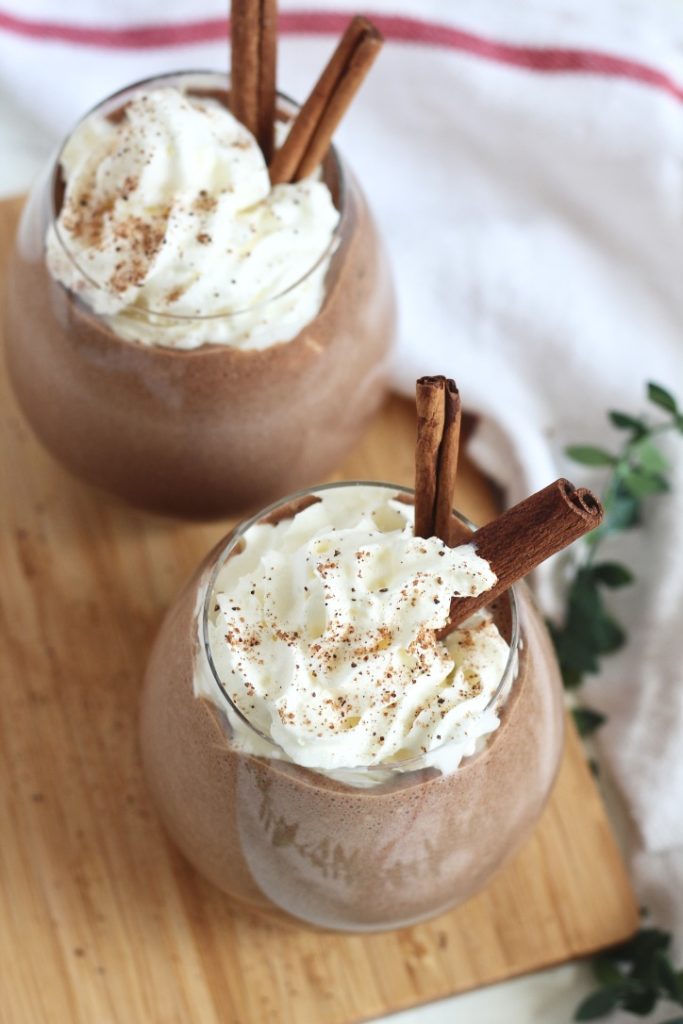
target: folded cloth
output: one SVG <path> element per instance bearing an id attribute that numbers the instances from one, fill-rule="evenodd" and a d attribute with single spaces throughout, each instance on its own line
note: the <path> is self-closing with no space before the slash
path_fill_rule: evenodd
<path id="1" fill-rule="evenodd" d="M 683 7 L 632 0 L 544 0 L 511 6 L 507 0 L 375 0 L 372 13 L 389 42 L 338 136 L 363 181 L 393 256 L 401 308 L 401 330 L 394 380 L 408 394 L 420 373 L 446 372 L 458 379 L 467 407 L 481 416 L 470 450 L 482 467 L 504 486 L 510 503 L 562 473 L 599 487 L 600 478 L 567 463 L 562 451 L 568 443 L 618 441 L 606 428 L 606 409 L 641 410 L 646 380 L 653 379 L 683 395 L 683 290 L 678 283 L 683 262 Z M 589 703 L 610 715 L 600 741 L 638 830 L 641 848 L 633 864 L 647 898 L 683 940 L 683 751 L 683 438 L 671 439 L 674 493 L 652 501 L 644 529 L 614 541 L 611 553 L 634 566 L 638 584 L 614 597 L 630 643 L 588 686 Z M 57 12 L 49 0 L 10 0 L 0 8 L 0 87 L 12 94 L 55 141 L 88 105 L 133 80 L 180 67 L 225 67 L 228 59 L 223 22 L 227 0 L 108 0 L 62 0 Z M 284 2 L 279 80 L 286 93 L 303 98 L 355 4 L 321 1 L 302 10 Z M 558 581 L 548 571 L 539 578 L 540 597 L 550 613 L 558 607 Z"/>

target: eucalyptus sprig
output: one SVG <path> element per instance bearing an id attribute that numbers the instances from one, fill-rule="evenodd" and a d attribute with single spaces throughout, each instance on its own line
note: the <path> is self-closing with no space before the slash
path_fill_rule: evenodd
<path id="1" fill-rule="evenodd" d="M 660 385 L 650 382 L 647 386 L 647 398 L 661 414 L 656 422 L 615 410 L 608 413 L 611 424 L 626 435 L 620 450 L 614 453 L 603 448 L 584 445 L 567 448 L 568 457 L 584 465 L 610 470 L 603 498 L 605 516 L 602 525 L 584 539 L 582 556 L 577 561 L 567 594 L 567 609 L 562 625 L 549 624 L 566 687 L 580 687 L 585 674 L 599 670 L 601 659 L 621 648 L 627 639 L 624 629 L 606 608 L 605 591 L 633 584 L 635 578 L 628 567 L 617 561 L 601 561 L 598 554 L 607 537 L 638 526 L 643 520 L 645 499 L 669 491 L 668 462 L 658 443 L 663 435 L 674 432 L 683 433 L 683 413 L 675 397 Z M 671 936 L 657 928 L 643 928 L 628 942 L 594 959 L 592 967 L 599 986 L 582 1001 L 575 1014 L 576 1022 L 602 1019 L 618 1008 L 642 1018 L 669 1003 L 682 1010 L 663 1024 L 683 1024 L 683 971 L 676 970 L 669 957 Z M 576 724 L 582 736 L 590 735 L 605 722 L 605 715 L 584 706 L 573 710 Z"/>
<path id="2" fill-rule="evenodd" d="M 586 674 L 598 671 L 603 657 L 619 650 L 627 640 L 624 629 L 607 609 L 605 591 L 633 584 L 634 578 L 631 570 L 620 562 L 600 560 L 599 555 L 605 540 L 616 533 L 634 528 L 642 522 L 645 499 L 670 490 L 667 476 L 669 464 L 658 443 L 663 435 L 673 432 L 683 433 L 683 413 L 675 397 L 662 386 L 651 382 L 647 386 L 647 397 L 661 415 L 656 422 L 615 410 L 608 413 L 611 424 L 626 435 L 618 452 L 590 445 L 577 445 L 566 449 L 570 458 L 586 466 L 603 467 L 609 472 L 603 499 L 605 514 L 603 524 L 587 536 L 583 543 L 583 553 L 576 565 L 567 593 L 567 608 L 563 623 L 550 626 L 565 685 L 570 688 L 579 687 Z M 588 735 L 601 725 L 605 718 L 598 713 L 584 708 L 575 714 L 580 733 Z"/>
<path id="3" fill-rule="evenodd" d="M 583 1000 L 575 1014 L 575 1021 L 590 1021 L 605 1017 L 618 1007 L 640 1017 L 646 1016 L 656 1007 L 662 1009 L 662 1001 L 683 1009 L 683 972 L 675 969 L 669 957 L 671 936 L 657 928 L 643 928 L 629 941 L 594 959 L 591 967 L 599 986 Z M 683 1024 L 683 1010 L 663 1023 L 664 1024 Z"/>

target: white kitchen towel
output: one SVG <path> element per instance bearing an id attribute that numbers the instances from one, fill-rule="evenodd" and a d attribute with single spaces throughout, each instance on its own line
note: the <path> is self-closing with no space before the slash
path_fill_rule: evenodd
<path id="1" fill-rule="evenodd" d="M 457 378 L 467 407 L 483 417 L 470 449 L 483 467 L 504 486 L 510 503 L 565 472 L 580 483 L 600 484 L 600 477 L 568 464 L 561 453 L 568 442 L 617 443 L 617 434 L 606 435 L 606 409 L 642 410 L 646 379 L 683 393 L 683 7 L 668 0 L 655 6 L 645 0 L 531 0 L 521 5 L 502 0 L 374 0 L 371 13 L 389 42 L 339 133 L 339 141 L 364 183 L 393 257 L 402 320 L 394 383 L 410 393 L 418 373 L 445 372 Z M 683 939 L 683 849 L 683 437 L 671 442 L 674 493 L 652 502 L 645 528 L 615 542 L 611 553 L 632 563 L 638 583 L 615 598 L 631 642 L 588 687 L 590 702 L 610 715 L 600 741 L 637 826 L 642 846 L 635 863 L 647 895 Z M 159 72 L 184 67 L 225 67 L 228 59 L 223 0 L 61 0 L 0 0 L 0 88 L 12 94 L 51 145 L 87 107 L 118 87 Z M 283 91 L 303 99 L 355 5 L 344 0 L 320 0 L 304 10 L 283 2 L 279 82 Z M 546 573 L 539 582 L 545 608 L 557 607 L 557 583 Z"/>

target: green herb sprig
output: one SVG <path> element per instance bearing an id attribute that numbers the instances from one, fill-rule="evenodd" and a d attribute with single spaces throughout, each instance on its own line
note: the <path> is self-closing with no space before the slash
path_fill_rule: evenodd
<path id="1" fill-rule="evenodd" d="M 675 397 L 659 384 L 648 383 L 647 398 L 665 417 L 654 422 L 619 411 L 609 411 L 609 422 L 626 435 L 620 451 L 612 452 L 600 447 L 581 445 L 569 447 L 566 452 L 573 460 L 584 465 L 609 469 L 609 475 L 603 497 L 605 517 L 601 526 L 587 536 L 582 544 L 583 554 L 578 561 L 568 588 L 566 614 L 561 625 L 551 623 L 550 627 L 565 685 L 569 688 L 579 687 L 587 674 L 597 672 L 602 658 L 617 651 L 625 644 L 625 631 L 608 610 L 604 592 L 632 584 L 635 579 L 630 569 L 619 562 L 599 560 L 601 548 L 608 536 L 636 527 L 642 522 L 645 499 L 669 491 L 668 462 L 658 443 L 663 435 L 673 432 L 683 433 L 683 413 Z M 603 715 L 582 707 L 574 714 L 581 735 L 591 735 L 604 721 Z"/>
<path id="2" fill-rule="evenodd" d="M 566 687 L 574 689 L 581 685 L 586 674 L 599 670 L 601 659 L 621 648 L 627 638 L 624 630 L 607 609 L 604 592 L 634 583 L 632 571 L 620 562 L 599 560 L 600 549 L 606 538 L 642 523 L 645 499 L 669 491 L 668 462 L 657 441 L 665 434 L 675 432 L 683 434 L 683 413 L 675 397 L 663 387 L 652 382 L 647 385 L 647 399 L 665 416 L 654 423 L 616 410 L 608 413 L 611 424 L 626 435 L 622 448 L 615 454 L 603 448 L 583 445 L 567 448 L 567 454 L 575 461 L 587 466 L 604 467 L 610 471 L 603 499 L 605 517 L 602 525 L 586 537 L 567 591 L 567 612 L 561 625 L 549 624 Z M 575 1014 L 575 1021 L 590 1021 L 605 1017 L 617 1008 L 641 1017 L 669 1005 L 683 1009 L 683 971 L 677 970 L 668 955 L 672 936 L 656 928 L 643 928 L 628 942 L 594 959 L 592 966 L 598 987 L 581 1002 Z M 572 711 L 581 736 L 591 735 L 605 722 L 605 715 L 583 705 Z M 668 1019 L 664 1024 L 683 1024 L 683 1011 Z"/>
<path id="3" fill-rule="evenodd" d="M 598 957 L 592 963 L 593 972 L 599 986 L 582 1001 L 575 1013 L 575 1021 L 591 1021 L 604 1017 L 619 1007 L 639 1017 L 647 1016 L 655 1007 L 662 1010 L 662 1001 L 683 1009 L 683 971 L 675 970 L 668 953 L 672 936 L 656 928 L 644 928 L 639 931 L 633 939 Z M 683 1011 L 667 1020 L 664 1024 L 683 1024 Z"/>

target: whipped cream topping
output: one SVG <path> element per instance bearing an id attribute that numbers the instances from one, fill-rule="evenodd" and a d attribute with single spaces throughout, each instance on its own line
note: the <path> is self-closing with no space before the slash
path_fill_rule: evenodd
<path id="1" fill-rule="evenodd" d="M 75 293 L 122 338 L 149 344 L 191 349 L 207 343 L 257 349 L 294 338 L 317 314 L 324 300 L 326 275 L 339 216 L 327 185 L 315 178 L 271 188 L 266 164 L 254 137 L 217 100 L 189 95 L 174 87 L 159 87 L 134 95 L 120 116 L 110 118 L 96 111 L 81 122 L 63 148 L 60 164 L 67 189 L 56 226 L 50 226 L 47 238 L 47 263 L 53 276 Z"/>
<path id="2" fill-rule="evenodd" d="M 510 651 L 488 612 L 479 612 L 442 642 L 435 632 L 447 623 L 451 596 L 477 594 L 490 588 L 497 578 L 471 544 L 450 549 L 437 538 L 422 539 L 413 537 L 413 508 L 389 489 L 368 485 L 321 491 L 318 502 L 276 524 L 260 523 L 248 529 L 242 550 L 228 558 L 217 576 L 210 602 L 208 637 L 214 666 L 226 693 L 250 725 L 281 748 L 285 758 L 303 766 L 330 771 L 347 768 L 387 766 L 418 757 L 446 772 L 456 768 L 462 757 L 471 755 L 500 721 L 489 705 L 504 675 Z M 251 752 L 273 757 L 273 751 L 232 712 L 230 719 L 236 743 Z M 217 684 L 205 673 L 198 673 L 194 693 L 213 699 L 224 710 L 229 707 Z"/>

